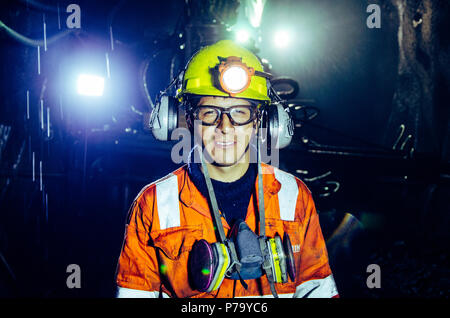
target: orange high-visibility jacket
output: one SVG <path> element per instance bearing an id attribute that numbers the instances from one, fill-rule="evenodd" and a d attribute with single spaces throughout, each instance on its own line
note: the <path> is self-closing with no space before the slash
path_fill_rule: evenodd
<path id="1" fill-rule="evenodd" d="M 272 296 L 269 283 L 265 275 L 258 279 L 247 280 L 248 288 L 244 288 L 240 281 L 225 278 L 219 289 L 209 293 L 193 290 L 189 283 L 187 262 L 190 250 L 197 240 L 204 239 L 210 243 L 217 242 L 212 216 L 207 200 L 194 185 L 189 176 L 185 165 L 167 176 L 143 188 L 131 206 L 127 220 L 125 236 L 116 271 L 117 297 L 218 297 L 222 298 Z M 296 279 L 283 284 L 276 282 L 275 287 L 280 297 L 338 297 L 338 293 L 328 261 L 328 256 L 314 203 L 310 191 L 298 178 L 271 166 L 262 164 L 267 238 L 279 234 L 282 238 L 285 231 L 289 234 L 293 249 L 296 268 Z M 258 193 L 258 180 L 255 182 L 256 191 L 251 196 L 245 221 L 254 232 L 258 233 L 257 211 Z M 231 229 L 226 220 L 222 218 L 225 234 Z"/>

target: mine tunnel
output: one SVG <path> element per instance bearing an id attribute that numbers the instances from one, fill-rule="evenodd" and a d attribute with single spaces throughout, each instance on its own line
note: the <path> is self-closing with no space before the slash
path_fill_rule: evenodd
<path id="1" fill-rule="evenodd" d="M 187 154 L 173 156 L 180 138 L 161 138 L 155 131 L 156 112 L 164 105 L 164 93 L 174 102 L 179 88 L 175 87 L 194 53 L 223 39 L 233 41 L 258 57 L 274 98 L 270 100 L 290 115 L 289 144 L 281 149 L 272 148 L 266 163 L 301 181 L 314 199 L 329 263 L 340 298 L 448 298 L 450 294 L 448 242 L 450 222 L 450 50 L 450 2 L 434 0 L 299 0 L 187 1 L 179 0 L 153 1 L 118 0 L 114 1 L 15 0 L 0 3 L 1 80 L 0 139 L 0 298 L 112 298 L 116 297 L 118 262 L 124 243 L 124 234 L 135 199 L 145 187 L 187 164 Z M 187 125 L 180 105 L 175 121 L 180 128 Z M 221 120 L 236 120 L 230 110 Z M 303 246 L 294 244 L 293 252 L 303 251 Z M 179 249 L 190 250 L 186 239 Z"/>

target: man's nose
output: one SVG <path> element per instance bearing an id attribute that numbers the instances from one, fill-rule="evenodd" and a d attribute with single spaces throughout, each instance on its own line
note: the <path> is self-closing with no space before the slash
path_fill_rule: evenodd
<path id="1" fill-rule="evenodd" d="M 229 115 L 230 114 L 222 113 L 221 116 L 219 124 L 217 127 L 222 133 L 226 133 L 229 132 L 234 129 L 234 127 L 230 120 Z"/>

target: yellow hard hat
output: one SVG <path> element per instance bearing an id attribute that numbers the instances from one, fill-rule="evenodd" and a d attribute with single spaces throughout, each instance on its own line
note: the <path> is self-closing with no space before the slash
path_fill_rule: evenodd
<path id="1" fill-rule="evenodd" d="M 177 92 L 177 97 L 182 99 L 185 94 L 216 96 L 232 97 L 265 101 L 269 101 L 267 79 L 271 75 L 264 72 L 261 64 L 259 60 L 253 53 L 230 40 L 222 40 L 212 45 L 207 46 L 198 51 L 190 60 L 183 75 L 182 85 Z"/>

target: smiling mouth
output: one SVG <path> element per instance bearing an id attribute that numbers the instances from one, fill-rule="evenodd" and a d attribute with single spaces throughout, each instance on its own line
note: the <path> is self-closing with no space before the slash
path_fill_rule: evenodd
<path id="1" fill-rule="evenodd" d="M 215 141 L 215 146 L 221 148 L 227 148 L 231 147 L 235 145 L 235 142 L 233 141 L 227 141 L 229 142 L 221 141 Z"/>

